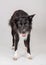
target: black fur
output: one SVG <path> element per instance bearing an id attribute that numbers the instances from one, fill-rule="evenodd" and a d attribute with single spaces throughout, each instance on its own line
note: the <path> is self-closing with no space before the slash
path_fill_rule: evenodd
<path id="1" fill-rule="evenodd" d="M 30 35 L 29 33 L 26 40 L 24 40 L 24 43 L 27 48 L 27 52 L 30 53 Z"/>
<path id="2" fill-rule="evenodd" d="M 18 31 L 21 35 L 22 32 L 22 34 L 26 34 L 27 31 L 28 33 L 27 40 L 24 40 L 24 43 L 27 48 L 27 52 L 30 53 L 30 46 L 29 48 L 30 44 L 30 34 L 32 27 L 32 19 L 34 16 L 35 15 L 30 15 L 30 16 L 25 12 L 22 10 L 19 10 L 15 11 L 13 15 L 11 17 L 9 24 L 11 27 L 11 31 L 13 39 L 13 46 L 15 46 L 15 50 L 16 52 L 19 40 L 19 36 Z"/>

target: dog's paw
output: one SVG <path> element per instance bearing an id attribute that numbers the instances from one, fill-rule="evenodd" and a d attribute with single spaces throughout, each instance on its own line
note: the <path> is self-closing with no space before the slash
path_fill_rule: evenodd
<path id="1" fill-rule="evenodd" d="M 18 58 L 18 54 L 16 50 L 13 58 L 13 60 L 17 60 Z"/>
<path id="2" fill-rule="evenodd" d="M 14 55 L 13 60 L 17 60 L 18 58 L 19 57 L 15 56 Z"/>
<path id="3" fill-rule="evenodd" d="M 32 59 L 32 58 L 31 54 L 27 53 L 27 57 L 28 59 Z"/>
<path id="4" fill-rule="evenodd" d="M 12 50 L 16 49 L 14 48 L 16 47 L 12 46 Z"/>

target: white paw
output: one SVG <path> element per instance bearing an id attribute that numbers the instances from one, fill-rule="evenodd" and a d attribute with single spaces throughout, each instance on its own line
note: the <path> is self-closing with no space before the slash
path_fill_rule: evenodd
<path id="1" fill-rule="evenodd" d="M 19 59 L 18 58 L 18 54 L 16 50 L 13 58 L 15 60 Z"/>
<path id="2" fill-rule="evenodd" d="M 31 54 L 27 53 L 27 57 L 28 59 L 32 59 L 32 58 Z"/>

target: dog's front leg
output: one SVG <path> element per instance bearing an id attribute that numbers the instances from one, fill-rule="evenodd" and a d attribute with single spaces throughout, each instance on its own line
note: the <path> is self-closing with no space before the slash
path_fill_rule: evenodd
<path id="1" fill-rule="evenodd" d="M 19 36 L 16 32 L 14 40 L 15 44 L 15 53 L 13 58 L 15 61 L 18 57 L 18 54 L 17 49 L 19 40 Z"/>
<path id="2" fill-rule="evenodd" d="M 29 33 L 26 40 L 24 40 L 24 43 L 27 49 L 27 58 L 32 59 L 30 51 L 30 33 Z"/>

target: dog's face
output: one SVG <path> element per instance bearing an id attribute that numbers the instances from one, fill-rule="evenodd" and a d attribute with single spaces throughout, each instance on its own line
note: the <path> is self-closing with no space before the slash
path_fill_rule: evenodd
<path id="1" fill-rule="evenodd" d="M 20 18 L 17 23 L 18 27 L 18 31 L 21 33 L 25 33 L 28 32 L 29 28 L 29 20 L 26 18 Z"/>
<path id="2" fill-rule="evenodd" d="M 35 16 L 33 15 L 26 17 L 21 17 L 16 19 L 17 23 L 16 21 L 15 23 L 17 27 L 18 32 L 24 34 L 28 32 L 29 32 L 30 28 L 31 30 L 32 22 L 32 18 Z"/>

